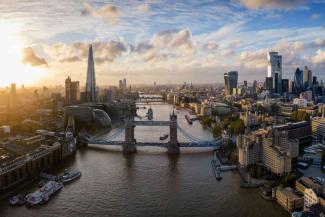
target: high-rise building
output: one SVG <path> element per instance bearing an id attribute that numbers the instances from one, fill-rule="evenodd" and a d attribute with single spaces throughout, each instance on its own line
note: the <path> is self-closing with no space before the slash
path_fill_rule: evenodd
<path id="1" fill-rule="evenodd" d="M 123 80 L 123 90 L 126 90 L 127 88 L 127 82 L 125 77 Z"/>
<path id="2" fill-rule="evenodd" d="M 274 91 L 273 90 L 273 78 L 271 77 L 266 77 L 265 84 L 265 89 L 269 91 L 270 92 Z"/>
<path id="3" fill-rule="evenodd" d="M 282 56 L 277 53 L 279 52 L 269 52 L 268 55 L 268 68 L 267 77 L 272 77 L 273 79 L 273 84 L 274 90 L 276 93 L 280 93 L 281 92 L 282 68 Z"/>
<path id="4" fill-rule="evenodd" d="M 282 79 L 282 92 L 285 93 L 289 93 L 289 80 L 287 79 Z"/>
<path id="5" fill-rule="evenodd" d="M 236 88 L 237 88 L 238 80 L 238 72 L 236 71 L 231 71 L 229 72 L 224 74 L 225 88 L 227 96 L 228 95 L 232 95 L 233 93 L 233 89 Z"/>
<path id="6" fill-rule="evenodd" d="M 10 103 L 10 107 L 11 109 L 15 109 L 16 105 L 16 84 L 14 83 L 12 83 L 10 87 L 10 97 L 9 101 Z"/>
<path id="7" fill-rule="evenodd" d="M 324 143 L 325 141 L 325 117 L 314 117 L 311 122 L 312 128 L 312 134 L 313 138 L 315 141 Z"/>
<path id="8" fill-rule="evenodd" d="M 303 73 L 303 83 L 305 88 L 312 87 L 312 71 L 310 69 L 309 70 L 307 66 L 304 66 Z"/>
<path id="9" fill-rule="evenodd" d="M 294 79 L 294 90 L 295 94 L 299 94 L 303 91 L 304 87 L 303 82 L 303 71 L 298 68 L 297 68 L 295 72 Z"/>
<path id="10" fill-rule="evenodd" d="M 70 105 L 78 103 L 80 99 L 80 94 L 79 81 L 72 81 L 70 77 L 69 77 L 65 80 L 65 84 L 66 100 L 66 104 Z"/>
<path id="11" fill-rule="evenodd" d="M 121 80 L 119 80 L 119 89 L 122 90 L 123 88 L 123 81 Z"/>
<path id="12" fill-rule="evenodd" d="M 89 50 L 88 59 L 87 78 L 86 85 L 86 89 L 87 101 L 90 102 L 95 102 L 97 101 L 96 86 L 95 72 L 93 54 L 92 45 L 90 45 Z"/>

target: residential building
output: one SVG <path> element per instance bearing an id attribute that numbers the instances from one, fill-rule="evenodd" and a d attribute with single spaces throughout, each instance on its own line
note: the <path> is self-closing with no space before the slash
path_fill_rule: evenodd
<path id="1" fill-rule="evenodd" d="M 285 209 L 289 212 L 292 212 L 303 207 L 304 202 L 304 198 L 302 194 L 288 187 L 284 188 L 278 188 L 276 192 L 276 198 L 278 203 Z"/>
<path id="2" fill-rule="evenodd" d="M 71 79 L 69 76 L 65 81 L 65 90 L 66 96 L 65 94 L 66 100 L 66 104 L 70 105 L 78 103 L 80 99 L 80 95 L 79 82 L 77 81 L 71 81 Z"/>
<path id="3" fill-rule="evenodd" d="M 325 117 L 315 117 L 311 119 L 312 134 L 313 140 L 320 142 L 324 144 L 325 138 Z"/>

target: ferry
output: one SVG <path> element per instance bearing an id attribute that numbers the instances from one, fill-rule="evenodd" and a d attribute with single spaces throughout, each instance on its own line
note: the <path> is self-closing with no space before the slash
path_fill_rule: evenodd
<path id="1" fill-rule="evenodd" d="M 26 206 L 28 207 L 32 207 L 37 205 L 40 204 L 46 203 L 50 199 L 51 195 L 52 195 L 62 189 L 63 185 L 62 183 L 52 181 L 48 181 L 45 185 L 38 190 L 32 193 L 26 195 L 25 199 L 26 201 Z"/>
<path id="2" fill-rule="evenodd" d="M 164 136 L 160 136 L 160 140 L 164 140 L 168 138 L 169 135 L 167 134 L 162 135 Z"/>
<path id="3" fill-rule="evenodd" d="M 67 183 L 77 179 L 81 176 L 81 172 L 79 171 L 72 171 L 68 172 L 67 168 L 64 172 L 65 173 L 61 176 L 61 180 L 63 183 Z"/>
<path id="4" fill-rule="evenodd" d="M 9 204 L 12 206 L 17 205 L 21 206 L 25 204 L 26 201 L 25 200 L 23 196 L 24 195 L 19 194 L 17 195 L 16 195 L 10 198 L 9 200 Z"/>
<path id="5" fill-rule="evenodd" d="M 187 115 L 185 115 L 185 119 L 187 120 L 188 124 L 190 124 L 191 126 L 192 122 L 191 118 Z"/>
<path id="6" fill-rule="evenodd" d="M 153 118 L 153 111 L 151 107 L 149 107 L 147 114 L 147 116 L 148 120 L 152 120 Z"/>

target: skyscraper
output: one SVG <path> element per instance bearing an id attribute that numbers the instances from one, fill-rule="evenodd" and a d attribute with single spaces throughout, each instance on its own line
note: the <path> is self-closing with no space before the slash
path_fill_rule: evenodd
<path id="1" fill-rule="evenodd" d="M 304 89 L 303 78 L 303 71 L 298 68 L 297 68 L 295 72 L 294 79 L 294 91 L 296 94 L 300 94 L 303 90 Z"/>
<path id="2" fill-rule="evenodd" d="M 87 74 L 86 89 L 87 101 L 90 102 L 96 102 L 97 100 L 96 87 L 95 72 L 93 55 L 92 46 L 91 44 L 89 48 L 88 63 Z"/>
<path id="3" fill-rule="evenodd" d="M 273 78 L 271 77 L 266 77 L 265 84 L 265 89 L 269 91 L 270 92 L 274 91 L 273 90 Z"/>
<path id="4" fill-rule="evenodd" d="M 79 81 L 71 81 L 71 79 L 69 76 L 65 81 L 65 86 L 66 96 L 65 94 L 66 99 L 66 103 L 69 105 L 78 103 L 79 99 L 80 101 L 80 96 Z"/>
<path id="5" fill-rule="evenodd" d="M 126 90 L 127 88 L 126 78 L 124 78 L 123 81 L 123 90 Z"/>
<path id="6" fill-rule="evenodd" d="M 280 93 L 282 88 L 281 86 L 282 80 L 282 56 L 277 54 L 279 53 L 277 52 L 269 52 L 268 55 L 268 68 L 267 77 L 272 77 L 273 79 L 273 84 L 274 90 L 276 93 Z"/>
<path id="7" fill-rule="evenodd" d="M 225 88 L 227 96 L 228 95 L 234 94 L 233 93 L 233 88 L 237 88 L 238 80 L 238 72 L 236 71 L 231 71 L 229 72 L 224 74 Z"/>
<path id="8" fill-rule="evenodd" d="M 307 66 L 304 66 L 303 73 L 303 83 L 305 88 L 312 87 L 312 71 L 310 69 L 309 70 Z"/>

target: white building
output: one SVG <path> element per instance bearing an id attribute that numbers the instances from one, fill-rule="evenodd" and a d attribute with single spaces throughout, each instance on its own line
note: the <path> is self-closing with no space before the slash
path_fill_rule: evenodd
<path id="1" fill-rule="evenodd" d="M 303 108 L 307 107 L 307 100 L 305 98 L 301 97 L 300 98 L 296 98 L 293 100 L 293 104 L 297 105 L 299 108 Z"/>

